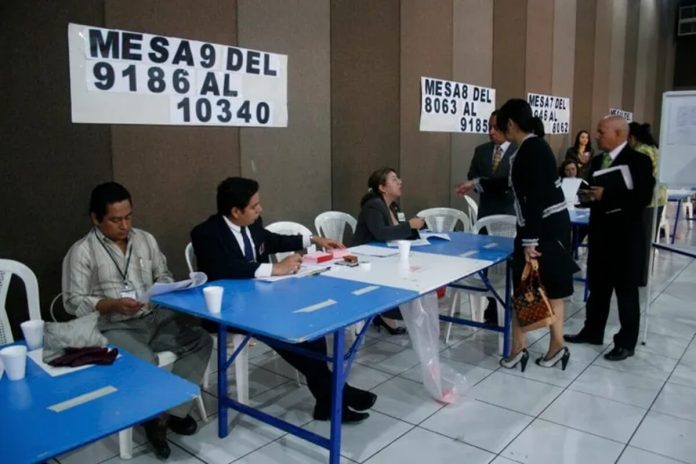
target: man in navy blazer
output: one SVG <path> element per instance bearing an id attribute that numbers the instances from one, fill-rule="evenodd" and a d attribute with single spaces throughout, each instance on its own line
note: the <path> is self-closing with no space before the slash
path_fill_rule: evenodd
<path id="1" fill-rule="evenodd" d="M 254 180 L 238 177 L 232 177 L 224 180 L 217 188 L 217 213 L 195 227 L 190 234 L 199 270 L 206 273 L 210 280 L 227 279 L 243 279 L 289 274 L 297 271 L 301 263 L 301 255 L 293 254 L 274 264 L 268 262 L 271 254 L 280 252 L 299 251 L 313 243 L 323 248 L 343 248 L 343 244 L 337 241 L 316 236 L 284 235 L 273 233 L 263 228 L 261 217 L 262 210 L 259 193 L 259 184 Z M 330 419 L 331 385 L 331 373 L 326 363 L 276 346 L 272 346 L 281 357 L 305 375 L 309 388 L 316 400 L 313 417 L 318 420 Z M 370 416 L 364 411 L 372 407 L 376 400 L 376 394 L 346 384 L 344 389 L 342 422 L 359 422 Z M 326 355 L 326 340 L 322 339 L 301 343 L 299 347 Z"/>
<path id="2" fill-rule="evenodd" d="M 589 178 L 592 186 L 589 196 L 591 210 L 588 243 L 588 274 L 590 295 L 586 307 L 586 319 L 583 329 L 575 335 L 565 335 L 565 340 L 572 343 L 586 343 L 602 345 L 612 293 L 616 293 L 621 329 L 614 337 L 614 348 L 603 357 L 609 361 L 619 361 L 633 355 L 639 332 L 640 314 L 639 296 L 640 264 L 644 258 L 645 230 L 641 223 L 644 210 L 651 200 L 655 183 L 655 179 L 652 173 L 652 163 L 649 157 L 632 149 L 627 143 L 628 124 L 621 116 L 607 116 L 600 121 L 597 130 L 597 144 L 606 153 L 594 157 L 590 162 Z M 629 190 L 622 179 L 616 182 L 604 182 L 595 174 L 600 170 L 621 165 L 628 166 L 633 186 Z"/>
<path id="3" fill-rule="evenodd" d="M 467 176 L 468 180 L 480 178 L 508 177 L 510 173 L 510 158 L 517 148 L 516 145 L 506 140 L 504 133 L 497 126 L 496 110 L 490 114 L 488 130 L 490 141 L 476 147 L 474 153 Z M 478 214 L 477 219 L 498 214 L 515 215 L 513 203 L 513 195 L 512 190 L 497 192 L 481 192 L 479 196 Z M 484 314 L 484 321 L 490 324 L 498 325 L 496 298 L 488 297 L 488 304 Z M 487 233 L 484 228 L 483 233 Z"/>

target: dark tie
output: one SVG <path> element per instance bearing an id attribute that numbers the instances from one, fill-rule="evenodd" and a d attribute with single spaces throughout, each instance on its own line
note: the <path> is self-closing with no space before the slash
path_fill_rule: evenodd
<path id="1" fill-rule="evenodd" d="M 502 148 L 499 144 L 498 146 L 496 146 L 492 160 L 492 171 L 495 172 L 500 163 L 502 159 L 503 153 Z"/>
<path id="2" fill-rule="evenodd" d="M 243 239 L 244 247 L 244 257 L 247 262 L 254 262 L 254 257 L 253 250 L 251 242 L 247 232 L 247 227 L 241 227 L 241 234 Z"/>

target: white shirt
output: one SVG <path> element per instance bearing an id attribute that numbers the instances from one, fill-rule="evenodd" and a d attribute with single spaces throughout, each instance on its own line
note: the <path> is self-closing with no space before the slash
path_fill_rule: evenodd
<path id="1" fill-rule="evenodd" d="M 231 222 L 227 216 L 223 216 L 226 223 L 236 240 L 241 250 L 244 251 L 244 239 L 243 239 L 241 227 Z M 255 278 L 264 277 L 268 277 L 272 275 L 273 264 L 269 263 L 261 263 L 255 272 Z M 255 260 L 257 259 L 256 252 L 256 247 L 252 237 L 248 230 L 250 230 L 246 226 L 246 233 L 252 246 L 252 250 Z M 303 236 L 303 248 L 308 248 L 311 244 L 311 236 Z"/>
<path id="2" fill-rule="evenodd" d="M 618 155 L 624 148 L 627 144 L 627 142 L 623 142 L 623 143 L 615 148 L 611 151 L 609 152 L 612 162 L 615 160 Z"/>

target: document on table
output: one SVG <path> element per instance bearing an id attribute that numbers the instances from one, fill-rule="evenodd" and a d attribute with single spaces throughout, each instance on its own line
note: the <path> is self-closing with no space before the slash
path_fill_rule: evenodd
<path id="1" fill-rule="evenodd" d="M 295 273 L 278 276 L 259 277 L 255 279 L 263 282 L 274 282 L 291 278 L 299 278 L 308 276 L 317 275 L 323 272 L 330 270 L 331 266 L 323 263 L 321 264 L 311 264 L 303 263 L 298 271 Z"/>
<path id="2" fill-rule="evenodd" d="M 399 253 L 397 250 L 381 247 L 369 245 L 360 245 L 353 247 L 349 248 L 350 252 L 354 254 L 376 257 L 384 257 L 393 256 Z"/>
<path id="3" fill-rule="evenodd" d="M 157 282 L 143 295 L 138 300 L 147 304 L 152 297 L 160 294 L 189 289 L 204 285 L 207 281 L 207 275 L 202 272 L 193 272 L 189 274 L 190 279 L 169 283 L 163 283 Z"/>

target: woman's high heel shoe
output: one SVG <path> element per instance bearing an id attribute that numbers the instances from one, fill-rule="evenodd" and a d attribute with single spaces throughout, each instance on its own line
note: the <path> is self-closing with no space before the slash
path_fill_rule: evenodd
<path id="1" fill-rule="evenodd" d="M 373 319 L 373 323 L 377 328 L 379 333 L 383 327 L 388 331 L 390 335 L 401 335 L 406 333 L 406 329 L 403 327 L 392 327 L 384 321 L 381 317 L 378 316 Z"/>
<path id="2" fill-rule="evenodd" d="M 560 361 L 562 370 L 565 370 L 569 360 L 570 356 L 570 352 L 567 347 L 563 347 L 558 351 L 551 357 L 547 359 L 545 356 L 543 356 L 535 360 L 536 364 L 542 367 L 549 368 L 556 366 Z"/>
<path id="3" fill-rule="evenodd" d="M 520 363 L 521 372 L 524 372 L 529 359 L 529 353 L 526 348 L 524 348 L 514 356 L 511 356 L 507 358 L 502 358 L 499 362 L 500 366 L 509 369 L 513 369 Z"/>

